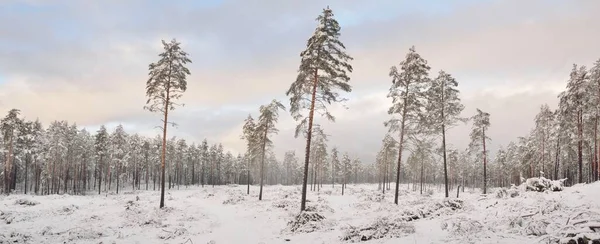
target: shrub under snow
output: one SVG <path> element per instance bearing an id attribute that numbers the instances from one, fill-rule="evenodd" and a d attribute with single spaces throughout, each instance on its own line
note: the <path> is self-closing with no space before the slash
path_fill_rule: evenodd
<path id="1" fill-rule="evenodd" d="M 530 191 L 544 192 L 545 191 L 562 191 L 564 187 L 564 181 L 567 179 L 554 180 L 550 180 L 542 176 L 543 177 L 535 178 L 531 178 L 527 179 L 524 183 L 525 187 L 525 190 Z"/>
<path id="2" fill-rule="evenodd" d="M 415 228 L 413 224 L 404 222 L 400 219 L 392 220 L 386 217 L 378 218 L 372 223 L 365 226 L 359 227 L 350 226 L 347 230 L 345 234 L 340 238 L 345 241 L 355 242 L 366 241 L 374 239 L 389 238 L 396 238 L 406 236 L 410 234 L 415 233 Z"/>
<path id="3" fill-rule="evenodd" d="M 288 222 L 288 227 L 289 231 L 294 232 L 298 232 L 309 233 L 321 229 L 322 225 L 322 221 L 326 219 L 324 216 L 316 212 L 311 212 L 303 211 L 295 217 L 292 221 Z"/>

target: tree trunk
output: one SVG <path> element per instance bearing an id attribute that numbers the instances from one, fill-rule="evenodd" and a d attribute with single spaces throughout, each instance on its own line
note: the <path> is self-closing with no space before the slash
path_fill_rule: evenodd
<path id="1" fill-rule="evenodd" d="M 120 174 L 120 161 L 118 162 L 116 168 L 117 166 L 116 179 L 116 194 L 120 193 L 119 192 L 120 180 L 119 182 Z"/>
<path id="2" fill-rule="evenodd" d="M 312 93 L 311 104 L 309 114 L 309 119 L 307 135 L 307 140 L 305 154 L 305 162 L 302 191 L 301 202 L 301 211 L 305 211 L 306 206 L 307 184 L 310 153 L 312 134 L 314 112 L 315 106 L 316 95 L 318 80 L 318 69 L 316 69 L 314 73 L 314 77 Z"/>
<path id="3" fill-rule="evenodd" d="M 484 128 L 482 129 L 483 151 L 484 170 L 483 175 L 483 194 L 487 194 L 487 168 L 486 170 L 487 164 L 486 150 L 485 135 L 485 130 Z"/>
<path id="4" fill-rule="evenodd" d="M 102 176 L 102 162 L 103 156 L 101 153 L 97 168 L 98 178 L 98 194 L 101 194 Z"/>
<path id="5" fill-rule="evenodd" d="M 445 193 L 445 197 L 448 198 L 449 196 L 448 174 L 447 165 L 447 159 L 446 146 L 445 129 L 445 125 L 443 121 L 442 124 L 442 144 L 443 156 L 444 176 Z M 442 118 L 444 115 L 443 109 L 442 108 Z"/>
<path id="6" fill-rule="evenodd" d="M 421 159 L 421 163 L 420 178 L 420 193 L 422 196 L 423 192 L 423 185 L 424 181 L 423 183 L 424 175 L 424 160 Z"/>
<path id="7" fill-rule="evenodd" d="M 171 83 L 167 83 L 165 108 L 164 109 L 163 132 L 162 144 L 161 167 L 161 189 L 160 204 L 159 208 L 163 208 L 165 205 L 164 201 L 165 189 L 165 175 L 166 153 L 166 149 L 167 123 L 169 106 L 169 98 L 170 100 L 169 93 L 170 89 L 169 84 Z"/>
<path id="8" fill-rule="evenodd" d="M 402 157 L 403 145 L 403 141 L 405 132 L 405 128 L 407 109 L 407 97 L 405 94 L 404 100 L 402 116 L 402 120 L 401 124 L 400 131 L 399 150 L 398 148 L 399 154 L 397 163 L 396 176 L 396 186 L 395 190 L 394 203 L 398 204 L 399 189 L 400 177 L 400 173 Z M 408 83 L 405 88 L 406 88 L 406 94 L 409 94 L 408 93 Z"/>
<path id="9" fill-rule="evenodd" d="M 30 154 L 28 153 L 26 154 L 25 163 L 25 175 L 24 190 L 24 194 L 27 194 L 28 180 L 28 167 L 30 158 Z"/>
<path id="10" fill-rule="evenodd" d="M 13 141 L 12 136 L 10 136 L 9 141 L 9 148 L 8 153 L 6 157 L 6 163 L 4 168 L 5 172 L 4 171 L 5 187 L 5 194 L 8 195 L 10 194 L 11 182 L 11 178 L 10 176 L 12 172 L 11 167 L 11 160 L 13 152 Z"/>
<path id="11" fill-rule="evenodd" d="M 578 111 L 578 118 L 577 116 L 578 122 L 578 144 L 577 148 L 578 152 L 578 161 L 579 179 L 578 177 L 579 182 L 577 183 L 583 183 L 583 132 L 583 116 L 582 111 Z"/>
<path id="12" fill-rule="evenodd" d="M 249 158 L 248 160 L 247 173 L 246 171 L 247 175 L 247 195 L 249 195 L 250 189 L 250 168 L 251 160 L 253 159 Z"/>
<path id="13" fill-rule="evenodd" d="M 260 185 L 259 196 L 259 200 L 262 200 L 263 185 L 264 177 L 264 165 L 266 153 L 267 131 L 268 132 L 269 127 L 268 124 L 270 123 L 267 119 L 267 124 L 265 130 L 265 132 L 263 136 L 262 155 L 260 171 Z"/>

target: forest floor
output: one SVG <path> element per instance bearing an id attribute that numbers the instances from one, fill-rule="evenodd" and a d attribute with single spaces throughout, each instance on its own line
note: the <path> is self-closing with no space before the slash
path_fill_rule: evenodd
<path id="1" fill-rule="evenodd" d="M 126 191 L 122 194 L 109 194 L 82 196 L 62 195 L 36 196 L 19 194 L 0 197 L 0 243 L 184 243 L 197 244 L 214 243 L 218 244 L 249 243 L 344 243 L 364 241 L 368 243 L 552 243 L 570 233 L 585 232 L 586 226 L 600 223 L 600 183 L 567 187 L 563 192 L 526 192 L 521 190 L 500 194 L 496 190 L 484 197 L 477 190 L 468 190 L 458 198 L 444 199 L 441 192 L 423 195 L 416 191 L 409 191 L 406 185 L 401 188 L 398 206 L 393 203 L 393 188 L 384 195 L 377 189 L 377 185 L 348 185 L 344 197 L 339 186 L 324 185 L 320 191 L 309 191 L 307 205 L 310 211 L 298 217 L 301 186 L 265 186 L 262 202 L 258 200 L 258 187 L 252 186 L 250 195 L 246 195 L 246 186 L 240 185 L 193 187 L 168 190 L 166 194 L 166 208 L 158 209 L 160 192 L 156 191 Z"/>

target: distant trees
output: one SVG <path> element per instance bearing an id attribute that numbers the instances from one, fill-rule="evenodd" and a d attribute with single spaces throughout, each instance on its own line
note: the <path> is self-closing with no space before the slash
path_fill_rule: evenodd
<path id="1" fill-rule="evenodd" d="M 160 60 L 156 63 L 149 64 L 149 78 L 146 85 L 146 94 L 148 98 L 145 108 L 152 112 L 159 112 L 164 116 L 162 128 L 163 132 L 162 143 L 161 170 L 162 168 L 161 179 L 161 187 L 160 208 L 164 208 L 165 174 L 166 154 L 168 114 L 169 110 L 174 110 L 178 104 L 174 102 L 183 95 L 187 88 L 187 76 L 191 74 L 189 70 L 185 65 L 191 62 L 187 53 L 180 48 L 180 43 L 173 39 L 169 43 L 162 41 L 164 52 L 159 54 Z"/>
<path id="2" fill-rule="evenodd" d="M 306 203 L 307 185 L 314 117 L 315 110 L 320 111 L 328 119 L 334 122 L 334 116 L 328 112 L 326 105 L 344 100 L 339 97 L 338 91 L 350 92 L 349 75 L 353 70 L 349 62 L 353 58 L 344 52 L 345 47 L 339 39 L 341 27 L 334 17 L 333 12 L 328 6 L 317 19 L 318 24 L 313 35 L 307 41 L 306 49 L 300 53 L 301 61 L 298 76 L 285 94 L 290 97 L 290 110 L 295 120 L 299 122 L 295 134 L 296 138 L 302 131 L 306 133 L 306 144 L 304 170 L 301 203 L 301 211 L 305 211 Z M 308 117 L 302 115 L 302 110 L 308 110 Z"/>

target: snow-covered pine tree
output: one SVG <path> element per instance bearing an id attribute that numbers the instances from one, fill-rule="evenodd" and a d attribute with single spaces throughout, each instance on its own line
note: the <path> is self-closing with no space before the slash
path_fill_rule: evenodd
<path id="1" fill-rule="evenodd" d="M 590 86 L 592 95 L 591 96 L 593 100 L 590 104 L 594 113 L 594 139 L 593 143 L 594 147 L 594 157 L 593 155 L 595 165 L 593 167 L 593 180 L 600 180 L 600 143 L 598 133 L 600 121 L 600 58 L 594 64 L 589 73 Z"/>
<path id="2" fill-rule="evenodd" d="M 119 188 L 123 188 L 120 183 L 120 178 L 122 178 L 122 173 L 121 168 L 126 164 L 128 156 L 127 152 L 128 150 L 127 145 L 128 147 L 128 136 L 124 129 L 122 125 L 118 125 L 110 136 L 110 141 L 112 145 L 111 155 L 113 155 L 112 162 L 113 160 L 116 172 L 116 193 L 119 194 Z"/>
<path id="3" fill-rule="evenodd" d="M 253 117 L 249 114 L 247 118 L 245 119 L 243 127 L 242 139 L 246 140 L 246 144 L 247 148 L 246 157 L 248 161 L 246 168 L 246 173 L 247 193 L 249 196 L 250 186 L 250 172 L 251 164 L 255 159 L 257 157 L 259 148 L 257 144 L 257 133 L 255 133 L 256 127 Z"/>
<path id="4" fill-rule="evenodd" d="M 405 60 L 401 61 L 399 67 L 392 67 L 389 74 L 392 79 L 392 85 L 389 90 L 387 97 L 392 98 L 392 104 L 387 113 L 393 116 L 390 120 L 384 123 L 385 127 L 389 127 L 390 132 L 394 132 L 399 131 L 397 167 L 396 170 L 396 185 L 394 203 L 398 205 L 398 198 L 403 147 L 405 142 L 405 137 L 411 132 L 416 132 L 416 126 L 417 122 L 422 121 L 422 115 L 424 107 L 423 99 L 426 86 L 429 82 L 428 75 L 430 68 L 425 60 L 418 54 L 413 46 L 409 49 L 409 53 L 406 55 Z"/>
<path id="5" fill-rule="evenodd" d="M 102 178 L 102 167 L 106 157 L 108 156 L 109 139 L 109 135 L 104 125 L 102 125 L 95 135 L 95 154 L 97 159 L 97 163 L 96 172 L 98 179 L 98 194 L 101 194 Z"/>
<path id="6" fill-rule="evenodd" d="M 445 197 L 449 197 L 448 169 L 447 164 L 446 135 L 446 131 L 457 124 L 460 121 L 466 121 L 459 117 L 464 108 L 459 97 L 458 82 L 449 74 L 444 71 L 440 71 L 437 77 L 431 80 L 430 86 L 426 92 L 427 101 L 426 105 L 427 117 L 425 121 L 433 133 L 440 133 L 442 141 L 442 151 L 444 174 Z"/>
<path id="7" fill-rule="evenodd" d="M 346 151 L 343 155 L 342 160 L 342 184 L 342 195 L 344 195 L 344 191 L 346 187 L 348 175 L 350 170 L 352 166 L 351 164 L 351 160 L 347 152 Z"/>
<path id="8" fill-rule="evenodd" d="M 17 146 L 22 149 L 22 153 L 24 154 L 25 168 L 24 177 L 25 175 L 24 184 L 24 194 L 27 194 L 29 177 L 29 165 L 31 164 L 32 158 L 34 152 L 35 136 L 35 125 L 33 121 L 24 121 L 18 129 L 18 134 L 16 142 Z"/>
<path id="9" fill-rule="evenodd" d="M 11 109 L 8 113 L 0 122 L 0 128 L 6 149 L 7 152 L 6 157 L 6 161 L 4 165 L 4 190 L 6 195 L 10 194 L 12 186 L 14 180 L 12 176 L 13 172 L 12 164 L 14 159 L 14 147 L 17 140 L 18 130 L 21 125 L 22 120 L 19 116 L 21 111 L 17 109 Z"/>
<path id="10" fill-rule="evenodd" d="M 587 90 L 588 74 L 587 68 L 584 66 L 579 66 L 574 64 L 570 74 L 570 78 L 567 84 L 567 90 L 561 94 L 561 102 L 558 106 L 562 106 L 562 111 L 569 115 L 564 118 L 570 118 L 575 120 L 574 125 L 576 128 L 577 148 L 578 176 L 578 183 L 583 183 L 583 134 L 584 116 L 586 104 L 589 95 Z"/>
<path id="11" fill-rule="evenodd" d="M 340 166 L 340 162 L 338 154 L 339 154 L 337 147 L 333 147 L 331 151 L 331 174 L 332 188 L 334 188 L 335 184 L 336 174 L 340 173 L 339 172 Z"/>
<path id="12" fill-rule="evenodd" d="M 290 111 L 296 121 L 299 121 L 295 134 L 296 138 L 302 131 L 306 132 L 306 144 L 301 204 L 301 211 L 305 211 L 311 141 L 313 129 L 313 123 L 315 110 L 320 111 L 329 120 L 334 121 L 334 116 L 328 112 L 326 105 L 343 101 L 338 91 L 350 92 L 349 75 L 352 71 L 352 66 L 348 63 L 353 58 L 345 53 L 345 47 L 339 39 L 341 28 L 334 16 L 333 12 L 328 6 L 317 19 L 318 24 L 312 36 L 307 41 L 306 50 L 301 52 L 301 63 L 296 81 L 292 83 L 286 94 L 290 99 Z M 309 116 L 305 117 L 301 112 L 308 109 Z"/>
<path id="13" fill-rule="evenodd" d="M 257 144 L 260 145 L 261 164 L 260 167 L 260 181 L 259 200 L 262 200 L 263 186 L 265 174 L 264 169 L 265 159 L 268 147 L 272 147 L 272 140 L 268 137 L 272 134 L 277 134 L 278 130 L 275 126 L 278 121 L 279 117 L 279 110 L 284 110 L 285 112 L 285 107 L 278 101 L 274 99 L 269 104 L 260 106 L 259 111 L 260 113 L 254 132 Z"/>
<path id="14" fill-rule="evenodd" d="M 160 112 L 163 116 L 162 122 L 163 138 L 161 164 L 161 187 L 160 208 L 164 208 L 165 174 L 167 129 L 168 119 L 168 112 L 175 109 L 178 104 L 174 101 L 180 98 L 187 88 L 187 76 L 191 74 L 189 70 L 185 65 L 191 62 L 187 53 L 181 49 L 180 44 L 174 39 L 168 43 L 163 40 L 164 53 L 159 54 L 160 60 L 156 63 L 149 64 L 149 78 L 146 84 L 146 94 L 148 99 L 144 108 L 152 112 Z"/>
<path id="15" fill-rule="evenodd" d="M 473 122 L 473 126 L 472 130 L 470 134 L 471 141 L 468 148 L 472 148 L 474 152 L 477 148 L 478 149 L 482 150 L 483 164 L 483 194 L 487 194 L 487 161 L 486 140 L 491 140 L 486 135 L 486 131 L 490 126 L 490 114 L 479 109 L 477 109 L 477 114 L 472 117 Z"/>
<path id="16" fill-rule="evenodd" d="M 554 118 L 554 113 L 552 112 L 547 104 L 543 104 L 540 108 L 540 110 L 534 119 L 535 123 L 535 129 L 536 140 L 539 146 L 539 153 L 540 159 L 541 169 L 536 169 L 534 170 L 531 166 L 531 173 L 540 171 L 546 173 L 547 177 L 551 177 L 546 170 L 547 161 L 546 161 L 548 149 L 549 149 L 548 143 L 550 139 L 551 129 L 552 122 Z"/>
<path id="17" fill-rule="evenodd" d="M 206 183 L 206 167 L 208 164 L 210 159 L 209 154 L 209 148 L 208 143 L 206 139 L 204 139 L 200 147 L 201 161 L 201 170 L 200 181 L 203 188 Z"/>

